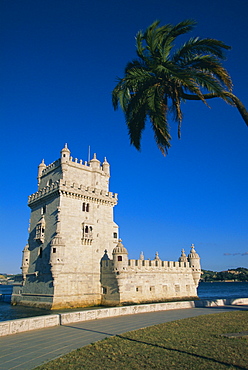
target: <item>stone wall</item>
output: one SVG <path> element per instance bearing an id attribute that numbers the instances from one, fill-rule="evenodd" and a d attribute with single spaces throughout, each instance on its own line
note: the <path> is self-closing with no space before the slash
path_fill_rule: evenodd
<path id="1" fill-rule="evenodd" d="M 197 297 L 197 286 L 194 281 L 191 267 L 188 262 L 181 262 L 154 260 L 128 260 L 126 266 L 118 266 L 118 261 L 116 264 L 111 260 L 103 260 L 101 264 L 101 281 L 103 288 L 102 303 L 106 305 L 116 305 L 120 303 L 124 304 L 148 302 L 165 301 L 169 299 L 192 299 Z"/>

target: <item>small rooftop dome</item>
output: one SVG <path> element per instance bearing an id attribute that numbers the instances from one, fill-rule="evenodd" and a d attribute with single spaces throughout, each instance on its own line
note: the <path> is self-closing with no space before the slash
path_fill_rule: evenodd
<path id="1" fill-rule="evenodd" d="M 188 260 L 186 255 L 184 249 L 182 249 L 181 254 L 181 255 L 178 261 L 181 262 L 187 262 Z"/>
<path id="2" fill-rule="evenodd" d="M 68 148 L 67 142 L 64 147 L 61 151 L 62 154 L 62 152 L 66 152 L 70 153 L 70 150 Z"/>
<path id="3" fill-rule="evenodd" d="M 158 252 L 157 253 L 156 251 L 154 260 L 156 261 L 160 260 Z"/>
<path id="4" fill-rule="evenodd" d="M 188 258 L 199 258 L 199 255 L 196 253 L 195 248 L 193 243 L 191 246 L 190 254 L 189 252 Z"/>
<path id="5" fill-rule="evenodd" d="M 96 157 L 96 152 L 95 154 L 94 152 L 93 157 L 90 161 L 91 162 L 95 162 L 100 163 L 100 162 Z"/>
<path id="6" fill-rule="evenodd" d="M 119 239 L 117 246 L 114 248 L 112 253 L 113 255 L 116 254 L 128 254 L 127 249 L 123 246 L 122 241 L 123 240 Z"/>
<path id="7" fill-rule="evenodd" d="M 46 167 L 46 165 L 44 162 L 44 159 L 42 159 L 42 161 L 39 165 L 40 169 L 41 167 L 44 168 Z"/>
<path id="8" fill-rule="evenodd" d="M 109 165 L 108 161 L 107 161 L 106 157 L 104 157 L 104 161 L 103 164 L 105 165 Z"/>

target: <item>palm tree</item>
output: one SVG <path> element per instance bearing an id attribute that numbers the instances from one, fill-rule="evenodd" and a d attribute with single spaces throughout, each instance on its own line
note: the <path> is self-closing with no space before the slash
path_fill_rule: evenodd
<path id="1" fill-rule="evenodd" d="M 155 21 L 144 33 L 140 31 L 136 37 L 136 52 L 139 58 L 127 64 L 124 77 L 119 80 L 112 93 L 112 100 L 115 110 L 120 106 L 124 112 L 131 142 L 140 151 L 141 134 L 145 127 L 146 119 L 150 119 L 154 133 L 155 140 L 162 153 L 166 154 L 170 146 L 171 137 L 169 131 L 167 117 L 168 113 L 173 113 L 178 126 L 178 137 L 180 137 L 180 130 L 182 119 L 181 102 L 188 100 L 200 100 L 206 104 L 207 99 L 218 97 L 237 108 L 245 122 L 248 126 L 248 113 L 241 101 L 232 93 L 232 82 L 229 74 L 221 62 L 224 58 L 224 51 L 231 48 L 218 40 L 209 38 L 201 39 L 197 37 L 191 38 L 172 54 L 175 38 L 192 30 L 197 23 L 192 20 L 186 20 L 174 26 L 169 24 L 159 27 L 159 21 Z"/>

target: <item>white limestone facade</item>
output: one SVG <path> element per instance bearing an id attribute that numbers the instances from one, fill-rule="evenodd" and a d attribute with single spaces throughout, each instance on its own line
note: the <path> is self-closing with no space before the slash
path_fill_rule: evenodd
<path id="1" fill-rule="evenodd" d="M 31 212 L 28 243 L 23 250 L 22 268 L 23 280 L 22 287 L 15 288 L 12 295 L 12 304 L 28 305 L 50 309 L 81 307 L 103 304 L 116 306 L 122 304 L 164 301 L 170 299 L 197 298 L 197 288 L 201 272 L 200 259 L 193 246 L 187 258 L 183 250 L 178 262 L 166 261 L 161 261 L 157 253 L 154 260 L 145 260 L 142 254 L 139 260 L 128 260 L 128 252 L 119 239 L 118 225 L 114 222 L 113 209 L 117 202 L 117 194 L 109 192 L 110 166 L 106 159 L 101 163 L 95 156 L 87 162 L 72 157 L 66 144 L 60 153 L 60 158 L 48 166 L 42 161 L 38 168 L 38 191 L 29 196 L 28 202 Z M 108 256 L 108 252 L 112 254 L 112 260 Z"/>
<path id="2" fill-rule="evenodd" d="M 163 302 L 168 300 L 197 299 L 197 288 L 201 274 L 200 259 L 192 244 L 190 253 L 187 258 L 183 250 L 179 261 L 164 261 L 160 260 L 157 251 L 154 260 L 145 260 L 142 253 L 139 260 L 128 259 L 128 253 L 120 239 L 117 245 L 112 252 L 112 259 L 108 259 L 107 250 L 101 262 L 101 280 L 103 291 L 102 303 L 105 305 L 115 305 L 117 302 L 121 304 L 143 303 L 154 302 Z"/>
<path id="3" fill-rule="evenodd" d="M 113 208 L 117 203 L 117 195 L 109 192 L 110 167 L 106 159 L 102 164 L 96 159 L 96 155 L 88 162 L 83 162 L 72 158 L 66 144 L 58 160 L 47 166 L 42 162 L 38 168 L 38 191 L 29 197 L 28 204 L 31 209 L 30 225 L 28 245 L 24 248 L 22 265 L 23 281 L 23 286 L 21 290 L 15 291 L 12 297 L 12 303 L 48 308 L 73 307 L 101 304 L 100 261 L 106 248 L 111 251 L 118 242 L 118 227 L 113 220 Z"/>

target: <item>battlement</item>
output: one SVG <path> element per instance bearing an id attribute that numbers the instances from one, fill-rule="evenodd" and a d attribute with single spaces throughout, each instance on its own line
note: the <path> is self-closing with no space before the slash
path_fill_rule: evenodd
<path id="1" fill-rule="evenodd" d="M 71 166 L 84 170 L 88 171 L 92 171 L 92 164 L 89 162 L 81 160 L 83 159 L 73 158 L 71 155 L 68 162 L 65 162 L 70 166 Z M 61 159 L 57 159 L 57 160 L 46 166 L 42 171 L 42 176 L 44 176 L 55 170 L 55 169 L 61 165 Z M 99 165 L 98 172 L 103 173 L 104 173 L 104 163 L 107 163 L 105 162 L 100 163 L 99 161 Z"/>
<path id="2" fill-rule="evenodd" d="M 168 269 L 175 268 L 185 268 L 190 267 L 189 262 L 168 261 L 156 260 L 141 260 L 129 259 L 128 262 L 128 266 L 130 266 L 132 268 L 139 267 L 137 268 L 146 267 L 156 267 Z"/>
<path id="3" fill-rule="evenodd" d="M 36 192 L 32 194 L 28 197 L 28 203 L 29 205 L 36 201 L 53 193 L 59 191 L 61 191 L 63 195 L 67 195 L 71 196 L 80 197 L 86 199 L 97 200 L 101 200 L 105 202 L 111 202 L 111 204 L 117 204 L 118 194 L 110 192 L 105 192 L 102 190 L 98 189 L 87 186 L 87 187 L 82 184 L 78 184 L 67 180 L 67 181 L 61 179 L 48 185 Z"/>
<path id="4" fill-rule="evenodd" d="M 44 176 L 51 172 L 52 171 L 53 171 L 58 167 L 59 167 L 61 163 L 60 159 L 59 159 L 55 161 L 45 167 L 42 171 L 42 176 Z"/>
<path id="5" fill-rule="evenodd" d="M 147 271 L 147 269 L 156 271 L 158 270 L 169 271 L 173 271 L 177 272 L 180 270 L 186 271 L 184 270 L 189 269 L 191 270 L 190 263 L 188 262 L 169 261 L 155 260 L 141 260 L 129 259 L 128 261 L 128 265 L 127 270 L 135 272 L 136 271 L 143 271 L 141 270 Z M 108 270 L 112 270 L 114 266 L 113 260 L 102 260 L 101 263 L 102 268 L 107 271 Z"/>
<path id="6" fill-rule="evenodd" d="M 86 161 L 81 160 L 83 159 L 73 158 L 71 155 L 67 164 L 76 168 L 88 171 L 92 171 L 93 170 L 103 174 L 105 174 L 104 169 L 104 162 L 102 163 L 101 164 L 98 160 L 98 166 L 97 166 L 93 168 L 91 161 L 88 162 Z"/>

